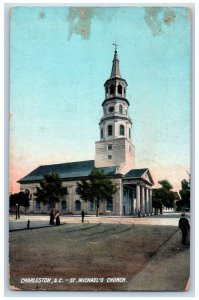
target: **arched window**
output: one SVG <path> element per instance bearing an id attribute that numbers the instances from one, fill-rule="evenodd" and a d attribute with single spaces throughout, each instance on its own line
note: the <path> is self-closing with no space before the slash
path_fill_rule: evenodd
<path id="1" fill-rule="evenodd" d="M 90 211 L 94 211 L 94 202 L 92 200 L 90 203 Z"/>
<path id="2" fill-rule="evenodd" d="M 112 136 L 112 125 L 108 125 L 108 136 Z"/>
<path id="3" fill-rule="evenodd" d="M 113 209 L 113 201 L 114 200 L 110 199 L 108 200 L 107 201 L 107 208 L 106 206 L 107 211 L 112 211 Z"/>
<path id="4" fill-rule="evenodd" d="M 122 125 L 120 125 L 120 135 L 124 136 L 124 131 L 125 133 L 124 129 L 124 126 Z"/>
<path id="5" fill-rule="evenodd" d="M 122 87 L 119 83 L 118 87 L 117 91 L 118 89 L 118 94 L 122 95 Z"/>
<path id="6" fill-rule="evenodd" d="M 36 201 L 36 209 L 40 209 L 41 208 L 40 201 Z"/>
<path id="7" fill-rule="evenodd" d="M 61 202 L 62 210 L 66 210 L 67 206 L 67 204 L 65 200 L 64 200 Z"/>
<path id="8" fill-rule="evenodd" d="M 78 200 L 76 200 L 75 203 L 75 209 L 76 211 L 80 211 L 81 209 L 81 202 Z"/>
<path id="9" fill-rule="evenodd" d="M 124 88 L 124 97 L 126 97 L 126 88 Z"/>
<path id="10" fill-rule="evenodd" d="M 129 128 L 129 138 L 131 138 L 131 128 Z"/>
<path id="11" fill-rule="evenodd" d="M 115 90 L 115 86 L 112 84 L 110 87 L 110 94 L 113 95 L 114 95 Z"/>
<path id="12" fill-rule="evenodd" d="M 106 96 L 108 96 L 108 87 L 106 87 Z"/>
<path id="13" fill-rule="evenodd" d="M 101 140 L 103 137 L 103 129 L 101 129 Z"/>
<path id="14" fill-rule="evenodd" d="M 119 113 L 122 114 L 123 112 L 123 108 L 121 104 L 119 106 Z"/>

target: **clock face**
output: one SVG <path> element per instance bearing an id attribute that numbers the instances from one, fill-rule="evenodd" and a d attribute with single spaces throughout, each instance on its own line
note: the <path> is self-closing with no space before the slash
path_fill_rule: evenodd
<path id="1" fill-rule="evenodd" d="M 114 107 L 112 106 L 110 106 L 108 110 L 110 111 L 108 112 L 113 112 L 114 111 Z"/>

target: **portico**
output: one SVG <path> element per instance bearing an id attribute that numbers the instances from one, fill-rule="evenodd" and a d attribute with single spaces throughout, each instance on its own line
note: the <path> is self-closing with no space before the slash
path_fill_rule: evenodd
<path id="1" fill-rule="evenodd" d="M 152 206 L 152 185 L 154 184 L 150 173 L 148 169 L 134 169 L 127 173 L 124 177 L 122 183 L 123 181 L 123 188 L 125 192 L 123 194 L 123 208 L 124 206 L 123 213 L 124 215 L 128 214 L 132 215 L 140 213 L 142 216 L 151 215 L 153 211 Z"/>

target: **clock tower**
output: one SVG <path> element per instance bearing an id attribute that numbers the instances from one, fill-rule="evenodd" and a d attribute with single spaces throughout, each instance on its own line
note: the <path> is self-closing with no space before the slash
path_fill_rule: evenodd
<path id="1" fill-rule="evenodd" d="M 95 167 L 99 168 L 102 167 L 116 166 L 119 173 L 123 174 L 127 172 L 135 167 L 134 163 L 135 159 L 135 148 L 131 141 L 131 137 L 132 121 L 128 114 L 129 102 L 126 97 L 127 84 L 126 80 L 122 78 L 120 72 L 118 55 L 117 50 L 117 45 L 114 43 L 115 47 L 114 58 L 113 58 L 111 74 L 110 78 L 106 81 L 104 85 L 105 89 L 105 99 L 102 104 L 103 110 L 103 116 L 100 120 L 99 124 L 100 134 L 100 140 L 95 143 Z"/>

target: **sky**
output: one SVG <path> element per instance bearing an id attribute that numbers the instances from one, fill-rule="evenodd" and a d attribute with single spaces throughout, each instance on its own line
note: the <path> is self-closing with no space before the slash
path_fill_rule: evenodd
<path id="1" fill-rule="evenodd" d="M 190 124 L 191 86 L 190 82 L 191 24 L 190 12 L 187 8 L 179 7 L 134 8 L 130 7 L 88 7 L 84 8 L 72 7 L 18 7 L 11 10 L 10 37 L 10 192 L 19 192 L 19 185 L 15 182 L 40 165 L 94 159 L 95 151 L 95 141 L 99 141 L 99 121 L 103 114 L 101 105 L 104 99 L 104 83 L 110 76 L 114 51 L 113 43 L 117 40 L 121 75 L 128 83 L 127 98 L 130 103 L 129 114 L 133 121 L 132 138 L 136 153 L 136 168 L 149 168 L 156 185 L 159 179 L 168 179 L 176 190 L 180 189 L 180 183 L 183 178 L 188 178 L 187 171 L 190 171 Z"/>

